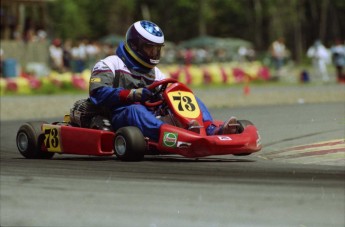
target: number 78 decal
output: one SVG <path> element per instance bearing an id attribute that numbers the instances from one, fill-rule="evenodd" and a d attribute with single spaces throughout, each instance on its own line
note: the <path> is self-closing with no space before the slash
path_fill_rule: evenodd
<path id="1" fill-rule="evenodd" d="M 197 102 L 193 93 L 184 91 L 175 91 L 173 92 L 169 92 L 168 95 L 170 101 L 175 111 L 184 117 L 191 118 L 197 118 L 200 114 L 200 110 Z"/>

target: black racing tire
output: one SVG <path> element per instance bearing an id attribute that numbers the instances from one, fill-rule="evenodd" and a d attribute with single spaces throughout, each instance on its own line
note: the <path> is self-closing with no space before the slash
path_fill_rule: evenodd
<path id="1" fill-rule="evenodd" d="M 114 142 L 114 147 L 115 155 L 122 161 L 141 161 L 144 157 L 145 152 L 146 148 L 146 144 L 145 139 L 142 133 L 139 129 L 139 128 L 132 126 L 127 126 L 129 127 L 124 127 L 117 130 L 115 135 Z"/>
<path id="2" fill-rule="evenodd" d="M 232 154 L 235 156 L 248 156 L 252 154 L 250 153 L 241 153 L 237 154 Z"/>
<path id="3" fill-rule="evenodd" d="M 50 159 L 56 154 L 52 152 L 42 151 L 42 145 L 44 141 L 44 134 L 42 133 L 41 128 L 42 124 L 46 124 L 48 122 L 40 121 L 36 121 L 32 122 L 28 122 L 22 125 L 19 129 L 17 133 L 16 140 L 16 144 L 19 151 L 21 155 L 28 159 Z"/>

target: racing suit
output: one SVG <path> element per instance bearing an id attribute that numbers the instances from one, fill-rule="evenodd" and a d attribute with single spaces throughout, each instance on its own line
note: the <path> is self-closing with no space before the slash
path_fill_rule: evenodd
<path id="1" fill-rule="evenodd" d="M 160 126 L 165 123 L 155 117 L 152 112 L 144 106 L 136 103 L 130 103 L 126 101 L 129 89 L 134 89 L 146 87 L 156 81 L 165 79 L 165 75 L 156 67 L 155 67 L 147 73 L 140 73 L 132 69 L 129 69 L 121 59 L 116 55 L 112 55 L 96 63 L 92 71 L 89 89 L 89 94 L 91 102 L 96 105 L 109 110 L 111 117 L 111 123 L 114 130 L 118 129 L 125 126 L 136 126 L 142 131 L 144 136 L 152 139 L 158 141 Z M 207 134 L 213 134 L 216 126 L 212 124 L 212 117 L 204 104 L 197 97 L 197 101 L 203 115 L 203 120 L 207 129 Z"/>

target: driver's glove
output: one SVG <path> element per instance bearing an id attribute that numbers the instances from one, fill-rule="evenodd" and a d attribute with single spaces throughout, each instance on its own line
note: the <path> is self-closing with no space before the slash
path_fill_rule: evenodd
<path id="1" fill-rule="evenodd" d="M 131 89 L 127 97 L 127 101 L 130 102 L 145 102 L 151 98 L 153 94 L 152 93 L 149 89 L 145 88 L 139 88 L 137 89 Z"/>

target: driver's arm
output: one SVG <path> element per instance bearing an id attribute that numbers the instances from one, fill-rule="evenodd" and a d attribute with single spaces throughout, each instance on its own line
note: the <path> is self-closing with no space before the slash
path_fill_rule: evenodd
<path id="1" fill-rule="evenodd" d="M 92 102 L 97 105 L 102 105 L 110 108 L 115 106 L 127 104 L 135 102 L 142 102 L 147 100 L 152 94 L 149 90 L 145 88 L 131 89 L 126 89 L 121 87 L 113 88 L 114 75 L 115 76 L 113 72 L 104 62 L 100 61 L 95 66 L 92 72 L 90 80 L 89 91 L 89 95 Z"/>
<path id="2" fill-rule="evenodd" d="M 103 105 L 109 107 L 115 106 L 120 104 L 125 101 L 127 96 L 128 96 L 129 92 L 123 88 L 119 87 L 118 89 L 113 87 L 114 74 L 112 71 L 104 62 L 100 61 L 95 66 L 92 71 L 89 84 L 89 95 L 92 102 L 97 105 Z"/>

